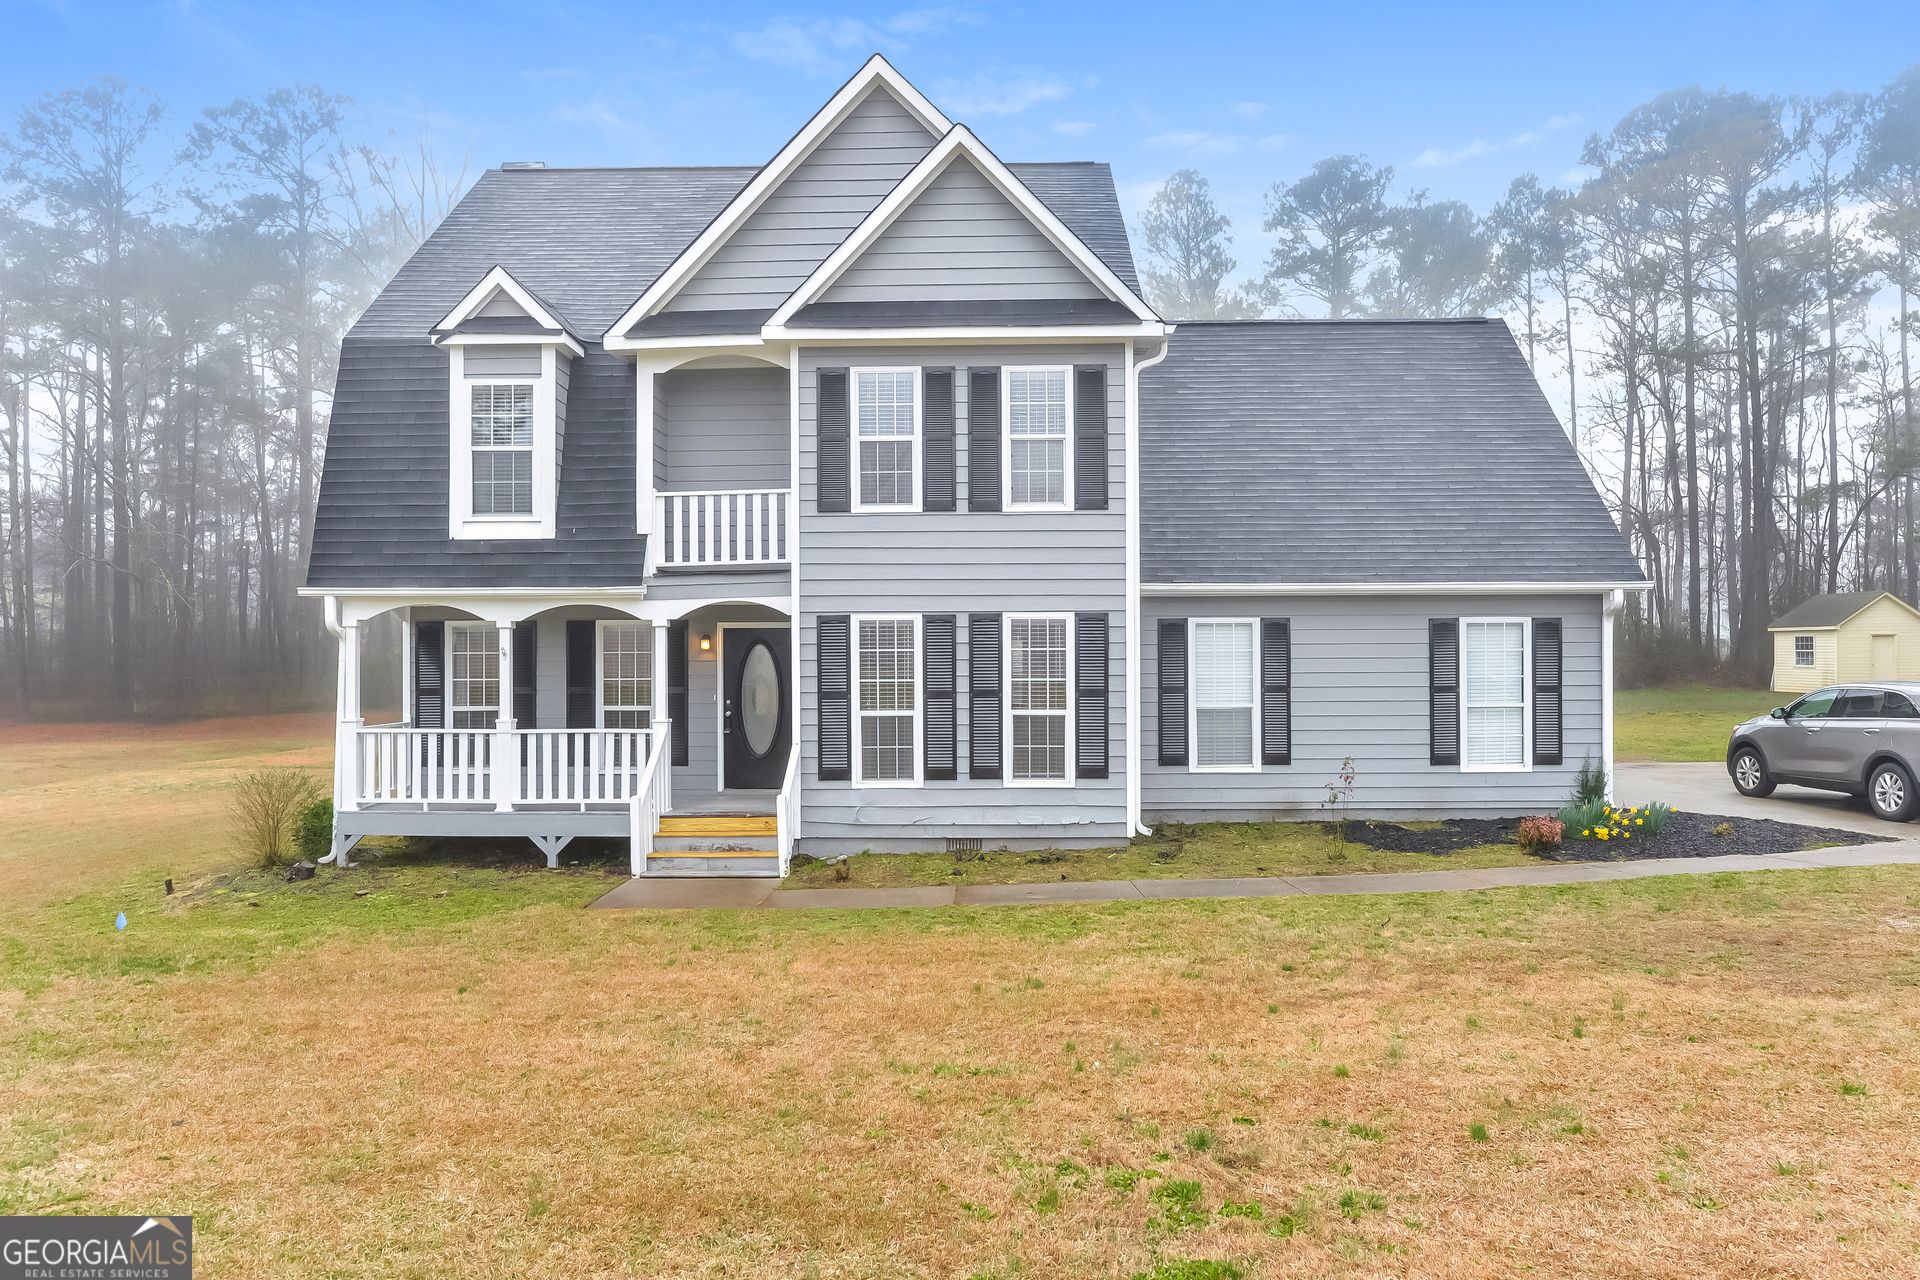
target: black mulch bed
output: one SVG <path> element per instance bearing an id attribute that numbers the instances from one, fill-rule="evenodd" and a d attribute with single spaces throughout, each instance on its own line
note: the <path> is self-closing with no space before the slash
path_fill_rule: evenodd
<path id="1" fill-rule="evenodd" d="M 1649 858 L 1706 857 L 1738 853 L 1763 855 L 1795 852 L 1826 845 L 1858 845 L 1899 839 L 1894 835 L 1870 835 L 1851 831 L 1805 826 L 1770 820 L 1683 812 L 1672 816 L 1658 837 L 1636 836 L 1626 841 L 1565 840 L 1558 850 L 1544 851 L 1542 857 L 1563 861 L 1619 861 Z M 1489 819 L 1451 819 L 1430 830 L 1412 830 L 1387 822 L 1353 821 L 1346 824 L 1346 840 L 1385 851 L 1442 855 L 1485 845 L 1513 843 L 1520 817 Z M 1712 834 L 1720 826 L 1730 823 L 1732 835 Z"/>

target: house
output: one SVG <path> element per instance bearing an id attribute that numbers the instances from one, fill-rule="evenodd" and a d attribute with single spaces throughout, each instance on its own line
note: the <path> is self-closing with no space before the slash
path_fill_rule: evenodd
<path id="1" fill-rule="evenodd" d="M 1890 593 L 1869 591 L 1816 595 L 1784 614 L 1769 627 L 1774 643 L 1773 691 L 1801 693 L 1835 683 L 1860 680 L 1920 680 L 1920 613 Z"/>
<path id="2" fill-rule="evenodd" d="M 564 170 L 518 164 L 485 173 L 345 338 L 307 583 L 340 643 L 335 856 L 374 834 L 525 835 L 555 860 L 572 837 L 628 835 L 637 875 L 781 874 L 791 853 L 1108 846 L 1159 820 L 1311 816 L 1348 758 L 1358 776 L 1353 811 L 1385 815 L 1508 814 L 1555 807 L 1583 759 L 1611 760 L 1611 618 L 1644 579 L 1502 323 L 1487 321 L 1167 324 L 1143 301 L 1110 171 L 1097 163 L 1006 164 L 876 56 L 763 167 Z M 362 637 L 383 617 L 403 623 L 404 710 L 395 724 L 362 722 Z"/>

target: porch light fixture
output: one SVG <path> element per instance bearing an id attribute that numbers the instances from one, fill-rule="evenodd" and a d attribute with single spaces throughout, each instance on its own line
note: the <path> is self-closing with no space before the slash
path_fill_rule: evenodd
<path id="1" fill-rule="evenodd" d="M 709 652 L 712 648 L 712 636 L 709 634 L 702 634 L 699 640 L 699 647 L 702 652 Z"/>

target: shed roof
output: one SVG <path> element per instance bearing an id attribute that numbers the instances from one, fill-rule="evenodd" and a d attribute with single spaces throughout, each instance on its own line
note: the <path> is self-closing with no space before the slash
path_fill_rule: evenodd
<path id="1" fill-rule="evenodd" d="M 1503 321 L 1471 320 L 1421 321 L 1262 321 L 1181 323 L 1165 360 L 1141 374 L 1142 582 L 1147 583 L 1642 583 L 1645 578 Z"/>
<path id="2" fill-rule="evenodd" d="M 1823 594 L 1809 598 L 1780 617 L 1769 627 L 1770 631 L 1836 628 L 1882 598 L 1890 599 L 1920 618 L 1920 613 L 1891 593 L 1883 591 L 1866 591 Z"/>

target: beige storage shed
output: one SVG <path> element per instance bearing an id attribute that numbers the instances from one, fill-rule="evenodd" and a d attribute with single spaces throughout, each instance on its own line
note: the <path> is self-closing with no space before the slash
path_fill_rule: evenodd
<path id="1" fill-rule="evenodd" d="M 1793 609 L 1769 626 L 1774 640 L 1773 691 L 1803 693 L 1831 684 L 1857 680 L 1920 680 L 1920 613 L 1888 592 L 1852 592 L 1815 596 Z"/>

